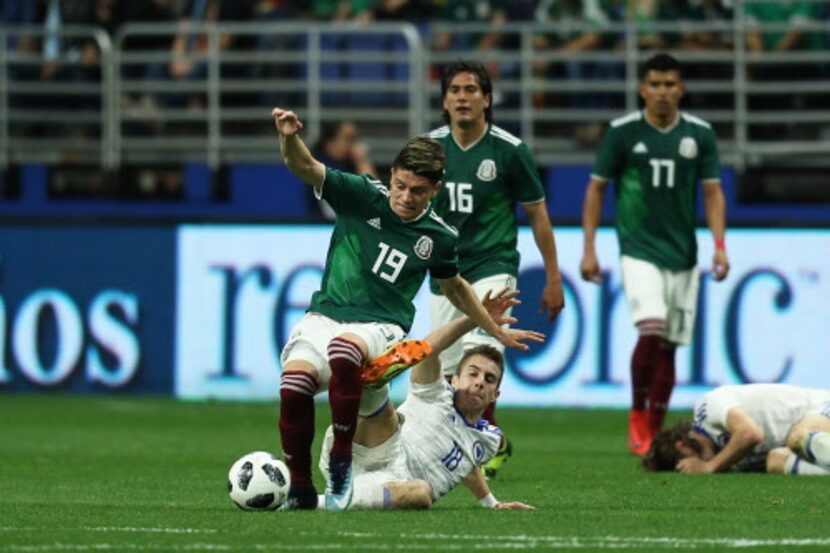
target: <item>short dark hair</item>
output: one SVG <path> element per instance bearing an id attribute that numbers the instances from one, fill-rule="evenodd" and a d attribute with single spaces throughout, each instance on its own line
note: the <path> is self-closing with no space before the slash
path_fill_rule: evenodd
<path id="1" fill-rule="evenodd" d="M 669 54 L 665 53 L 657 53 L 648 59 L 641 67 L 639 76 L 641 81 L 644 80 L 649 71 L 657 71 L 661 72 L 672 71 L 677 71 L 682 79 L 682 69 L 681 65 L 677 59 Z"/>
<path id="2" fill-rule="evenodd" d="M 410 171 L 417 176 L 424 178 L 435 184 L 442 180 L 444 168 L 444 154 L 442 145 L 434 139 L 424 136 L 419 136 L 409 140 L 394 160 L 392 168 L 398 170 Z"/>
<path id="3" fill-rule="evenodd" d="M 490 96 L 490 104 L 485 110 L 485 118 L 488 123 L 492 122 L 492 80 L 485 66 L 479 62 L 461 60 L 451 64 L 445 68 L 441 82 L 441 97 L 444 98 L 453 79 L 460 73 L 469 73 L 475 76 L 484 96 Z M 444 109 L 443 114 L 443 118 L 446 123 L 450 125 L 451 120 L 448 112 Z"/>
<path id="4" fill-rule="evenodd" d="M 693 428 L 691 421 L 681 420 L 672 427 L 661 431 L 654 436 L 650 447 L 642 461 L 643 468 L 648 471 L 675 471 L 681 456 L 675 444 L 679 441 L 699 454 L 702 454 L 702 444 L 696 439 L 689 436 Z"/>
<path id="5" fill-rule="evenodd" d="M 473 356 L 480 355 L 494 362 L 500 368 L 500 373 L 498 381 L 498 385 L 500 385 L 504 374 L 504 358 L 502 353 L 494 347 L 487 344 L 483 344 L 466 349 L 463 354 L 461 359 L 458 364 L 455 374 L 460 375 L 462 368 L 467 360 Z"/>

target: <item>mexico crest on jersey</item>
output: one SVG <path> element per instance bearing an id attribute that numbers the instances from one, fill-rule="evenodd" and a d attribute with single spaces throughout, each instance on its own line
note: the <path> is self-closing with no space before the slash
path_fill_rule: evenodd
<path id="1" fill-rule="evenodd" d="M 698 153 L 698 147 L 696 142 L 694 138 L 689 137 L 685 137 L 680 141 L 679 148 L 679 154 L 683 157 L 689 159 L 693 159 L 697 157 Z"/>
<path id="2" fill-rule="evenodd" d="M 497 175 L 496 166 L 494 160 L 488 159 L 484 159 L 480 164 L 477 171 L 477 178 L 482 181 L 491 181 L 495 179 Z"/>
<path id="3" fill-rule="evenodd" d="M 413 248 L 417 257 L 423 260 L 427 260 L 431 255 L 433 248 L 433 240 L 427 236 L 421 236 L 416 243 Z"/>

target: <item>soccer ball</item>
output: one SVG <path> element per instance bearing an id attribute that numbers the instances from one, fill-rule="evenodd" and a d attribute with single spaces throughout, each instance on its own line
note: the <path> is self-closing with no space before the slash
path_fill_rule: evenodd
<path id="1" fill-rule="evenodd" d="M 228 492 L 231 499 L 239 508 L 246 510 L 272 510 L 278 508 L 286 498 L 290 484 L 289 471 L 285 463 L 270 453 L 262 451 L 256 451 L 245 455 L 236 461 L 230 469 L 228 477 Z"/>

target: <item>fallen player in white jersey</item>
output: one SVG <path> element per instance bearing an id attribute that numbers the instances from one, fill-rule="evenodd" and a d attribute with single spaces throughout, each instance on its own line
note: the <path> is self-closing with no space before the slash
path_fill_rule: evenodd
<path id="1" fill-rule="evenodd" d="M 674 470 L 684 473 L 745 472 L 761 472 L 810 475 L 830 475 L 830 391 L 783 384 L 744 384 L 718 387 L 704 394 L 696 403 L 693 422 L 681 421 L 671 428 L 661 431 L 655 438 L 642 463 L 647 470 Z"/>
<path id="2" fill-rule="evenodd" d="M 374 384 L 364 387 L 361 412 L 354 439 L 353 458 L 353 495 L 349 509 L 426 509 L 462 482 L 468 487 L 482 506 L 500 509 L 533 509 L 530 505 L 519 502 L 500 502 L 494 498 L 479 468 L 497 453 L 501 440 L 501 431 L 481 418 L 482 413 L 498 396 L 504 368 L 502 354 L 491 346 L 480 346 L 467 351 L 450 383 L 444 379 L 438 354 L 476 326 L 465 316 L 430 333 L 422 344 L 431 353 L 412 368 L 409 394 L 397 411 L 387 398 L 386 392 L 377 390 L 408 364 L 401 363 Z M 516 293 L 504 289 L 493 297 L 488 293 L 481 302 L 499 324 L 512 323 L 514 319 L 502 316 L 508 308 L 518 303 Z M 319 467 L 325 472 L 332 440 L 332 429 L 328 428 Z M 543 341 L 543 335 L 526 330 L 522 340 Z"/>

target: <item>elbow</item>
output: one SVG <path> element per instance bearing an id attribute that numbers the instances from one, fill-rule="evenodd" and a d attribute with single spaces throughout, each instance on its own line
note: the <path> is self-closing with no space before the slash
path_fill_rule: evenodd
<path id="1" fill-rule="evenodd" d="M 447 279 L 443 279 L 439 281 L 439 286 L 443 294 L 449 299 L 453 299 L 457 298 L 460 291 L 460 278 L 449 278 Z"/>
<path id="2" fill-rule="evenodd" d="M 290 172 L 295 175 L 300 176 L 306 174 L 309 169 L 308 164 L 301 163 L 297 160 L 290 158 L 285 158 L 285 163 Z"/>
<path id="3" fill-rule="evenodd" d="M 734 437 L 749 448 L 753 448 L 760 444 L 764 439 L 764 433 L 758 426 L 741 430 L 739 435 Z"/>

